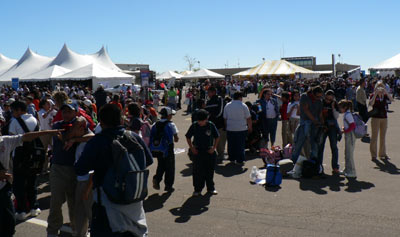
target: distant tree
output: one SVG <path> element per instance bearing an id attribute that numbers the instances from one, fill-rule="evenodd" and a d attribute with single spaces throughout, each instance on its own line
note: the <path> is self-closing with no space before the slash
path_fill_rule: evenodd
<path id="1" fill-rule="evenodd" d="M 192 70 L 197 62 L 198 62 L 196 58 L 192 57 L 187 54 L 186 54 L 183 59 L 185 59 L 183 60 L 187 63 L 187 67 L 189 71 L 193 71 Z"/>

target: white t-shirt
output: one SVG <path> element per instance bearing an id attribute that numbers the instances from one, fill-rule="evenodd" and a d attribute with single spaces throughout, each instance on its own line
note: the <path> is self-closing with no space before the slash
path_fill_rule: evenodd
<path id="1" fill-rule="evenodd" d="M 176 125 L 174 124 L 176 123 L 170 122 L 169 125 L 171 128 L 173 132 L 173 135 L 175 135 L 179 133 L 179 131 Z M 160 122 L 164 122 L 168 119 L 160 119 Z"/>
<path id="2" fill-rule="evenodd" d="M 352 122 L 353 123 L 354 123 L 354 119 L 352 114 L 349 110 L 345 112 L 343 120 L 344 130 L 347 130 Z"/>
<path id="3" fill-rule="evenodd" d="M 277 117 L 274 104 L 273 105 L 272 100 L 268 100 L 266 103 L 266 118 L 270 119 L 275 118 Z"/>
<path id="4" fill-rule="evenodd" d="M 86 142 L 83 142 L 79 144 L 76 149 L 75 156 L 75 163 L 77 163 L 79 159 L 80 158 L 86 144 Z M 89 177 L 91 172 L 88 173 L 88 174 L 80 176 L 77 176 L 77 181 L 85 181 L 89 180 Z"/>
<path id="5" fill-rule="evenodd" d="M 237 100 L 234 100 L 226 105 L 224 109 L 224 113 L 223 116 L 227 121 L 227 131 L 244 131 L 248 130 L 247 123 L 247 119 L 251 117 L 248 107 L 241 101 Z"/>
<path id="6" fill-rule="evenodd" d="M 22 145 L 23 144 L 22 139 L 22 135 L 15 135 L 11 136 L 1 136 L 0 139 L 0 161 L 4 168 L 10 173 L 12 173 L 11 160 L 10 153 L 17 147 Z M 0 181 L 0 191 L 6 184 L 6 182 Z"/>
<path id="7" fill-rule="evenodd" d="M 43 109 L 42 109 L 40 110 L 39 110 L 38 114 L 40 126 L 40 130 L 50 130 L 52 128 L 51 123 L 56 113 L 54 110 L 49 113 L 46 118 L 43 118 L 43 117 L 46 113 L 47 112 Z"/>
<path id="8" fill-rule="evenodd" d="M 38 123 L 37 119 L 30 114 L 23 114 L 21 117 L 24 122 L 29 130 L 30 131 L 34 131 Z M 15 135 L 20 134 L 24 134 L 25 133 L 23 129 L 15 118 L 13 118 L 10 124 L 9 131 L 10 134 L 14 134 Z"/>
<path id="9" fill-rule="evenodd" d="M 297 106 L 295 105 L 299 106 L 299 101 L 293 101 L 295 102 L 290 102 L 287 108 L 287 113 L 289 113 L 292 107 Z M 299 107 L 293 109 L 290 119 L 291 118 L 295 118 L 300 119 L 300 117 L 301 116 L 297 115 L 297 108 Z"/>

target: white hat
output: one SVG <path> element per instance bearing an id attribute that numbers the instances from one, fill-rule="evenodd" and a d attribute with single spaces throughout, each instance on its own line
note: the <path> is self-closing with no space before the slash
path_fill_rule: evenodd
<path id="1" fill-rule="evenodd" d="M 165 108 L 161 109 L 160 114 L 164 116 L 175 115 L 176 113 L 177 112 L 169 107 L 163 107 Z"/>
<path id="2" fill-rule="evenodd" d="M 91 106 L 92 104 L 92 102 L 88 99 L 84 100 L 83 103 L 87 106 Z"/>

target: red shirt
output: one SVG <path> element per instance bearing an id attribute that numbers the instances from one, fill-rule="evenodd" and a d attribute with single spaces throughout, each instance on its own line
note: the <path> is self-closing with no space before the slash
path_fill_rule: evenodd
<path id="1" fill-rule="evenodd" d="M 115 101 L 111 101 L 110 104 L 114 104 L 118 106 L 122 112 L 123 109 L 121 103 Z"/>

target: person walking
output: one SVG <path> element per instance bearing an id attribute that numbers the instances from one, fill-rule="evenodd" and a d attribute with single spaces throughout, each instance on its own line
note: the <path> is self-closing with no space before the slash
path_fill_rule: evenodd
<path id="1" fill-rule="evenodd" d="M 241 92 L 235 92 L 233 96 L 233 100 L 225 106 L 224 111 L 224 116 L 226 129 L 227 133 L 228 145 L 228 153 L 230 162 L 235 162 L 240 165 L 243 165 L 245 160 L 245 145 L 247 133 L 252 133 L 252 122 L 250 112 L 248 108 L 242 101 L 243 96 L 242 96 Z"/>
<path id="2" fill-rule="evenodd" d="M 366 83 L 364 79 L 360 79 L 359 84 L 356 91 L 356 98 L 358 110 L 360 116 L 364 122 L 365 123 L 368 121 L 369 117 L 368 118 L 367 100 L 367 96 L 365 91 L 365 87 Z"/>

